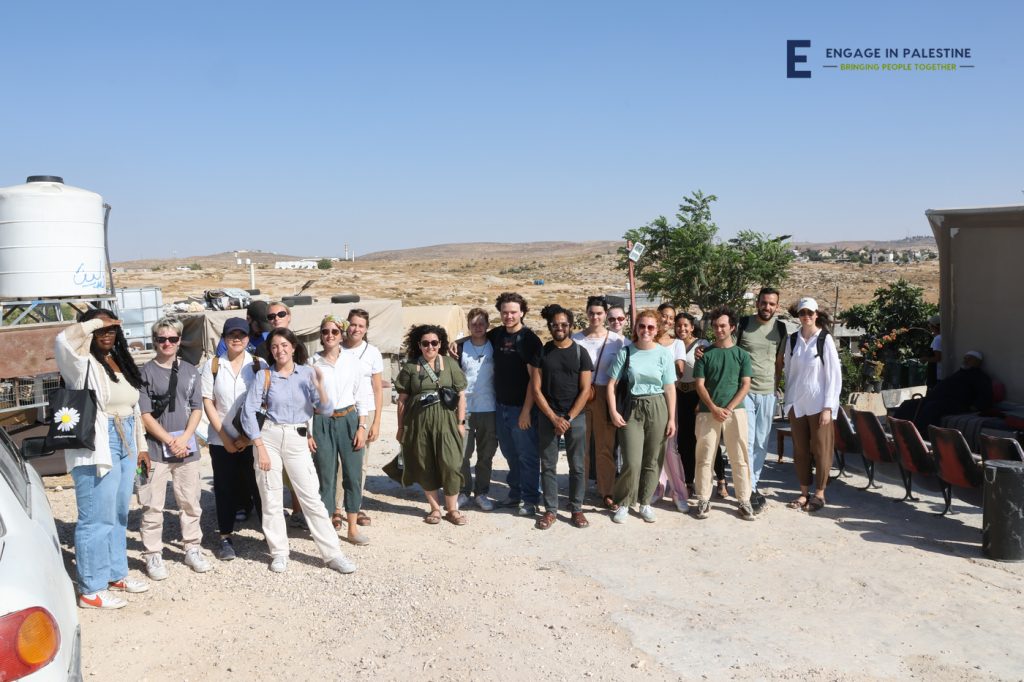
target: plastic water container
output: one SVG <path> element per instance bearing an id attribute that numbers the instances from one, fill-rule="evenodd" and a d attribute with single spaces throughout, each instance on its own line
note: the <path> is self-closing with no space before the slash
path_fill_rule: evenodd
<path id="1" fill-rule="evenodd" d="M 105 236 L 103 198 L 96 193 L 66 185 L 57 176 L 30 176 L 25 184 L 0 188 L 0 299 L 31 299 L 100 296 L 108 291 L 107 258 Z"/>

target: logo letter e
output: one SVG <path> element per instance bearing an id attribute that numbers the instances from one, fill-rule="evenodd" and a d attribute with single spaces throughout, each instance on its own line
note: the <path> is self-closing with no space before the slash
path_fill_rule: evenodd
<path id="1" fill-rule="evenodd" d="M 803 54 L 799 55 L 795 52 L 797 48 L 807 48 L 811 47 L 811 40 L 787 40 L 787 78 L 810 78 L 812 74 L 810 70 L 798 70 L 795 68 L 798 63 L 807 63 L 807 56 Z"/>

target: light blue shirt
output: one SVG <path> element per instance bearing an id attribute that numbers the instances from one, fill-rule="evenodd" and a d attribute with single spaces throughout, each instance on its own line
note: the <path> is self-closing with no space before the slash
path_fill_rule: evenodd
<path id="1" fill-rule="evenodd" d="M 470 338 L 463 343 L 460 365 L 464 372 L 468 383 L 465 393 L 467 414 L 493 412 L 497 409 L 494 384 L 494 370 L 493 347 L 488 340 L 481 346 L 475 346 Z"/>
<path id="2" fill-rule="evenodd" d="M 256 377 L 249 388 L 242 411 L 242 426 L 247 435 L 254 438 L 259 434 L 260 430 L 255 416 L 262 404 L 264 387 L 266 382 L 265 373 L 270 371 L 271 379 L 267 402 L 267 419 L 279 424 L 305 424 L 311 420 L 318 407 L 321 413 L 330 414 L 333 410 L 332 404 L 320 405 L 319 394 L 314 383 L 314 369 L 306 365 L 295 365 L 292 373 L 286 377 L 279 374 L 276 369 L 262 370 Z"/>
<path id="3" fill-rule="evenodd" d="M 676 378 L 673 352 L 667 347 L 656 344 L 654 348 L 646 350 L 635 349 L 630 353 L 629 347 L 621 348 L 608 370 L 610 376 L 618 378 L 629 353 L 628 379 L 630 383 L 630 393 L 635 396 L 657 395 L 663 393 L 665 386 L 673 384 Z"/>

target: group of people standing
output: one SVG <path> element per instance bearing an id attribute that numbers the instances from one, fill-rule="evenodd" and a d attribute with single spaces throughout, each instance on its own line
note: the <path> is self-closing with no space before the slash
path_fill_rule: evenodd
<path id="1" fill-rule="evenodd" d="M 627 522 L 631 508 L 647 523 L 656 521 L 654 504 L 669 492 L 677 508 L 707 518 L 713 493 L 727 498 L 722 443 L 729 461 L 741 518 L 753 519 L 767 501 L 758 490 L 780 383 L 785 380 L 785 413 L 791 422 L 800 493 L 788 506 L 813 512 L 822 507 L 832 454 L 832 417 L 838 409 L 841 372 L 827 317 L 813 298 L 803 298 L 791 311 L 801 322 L 792 335 L 778 318 L 779 291 L 766 287 L 758 293 L 756 314 L 738 319 L 727 307 L 716 308 L 703 317 L 715 341 L 704 341 L 698 320 L 668 304 L 638 313 L 625 337 L 626 311 L 597 295 L 586 300 L 587 325 L 578 332 L 573 311 L 551 304 L 540 311 L 552 338 L 546 344 L 522 322 L 529 309 L 521 294 L 505 291 L 494 302 L 501 323 L 491 329 L 488 311 L 474 307 L 467 316 L 470 336 L 450 342 L 444 327 L 420 324 L 407 333 L 407 356 L 395 381 L 403 483 L 421 485 L 429 505 L 424 522 L 466 525 L 463 507 L 510 508 L 545 531 L 558 521 L 557 460 L 563 439 L 569 466 L 569 524 L 581 529 L 589 525 L 582 506 L 592 467 L 598 496 L 616 524 Z M 287 570 L 289 550 L 283 504 L 284 488 L 292 488 L 292 522 L 308 528 L 328 568 L 348 574 L 357 568 L 342 552 L 336 531 L 347 525 L 346 541 L 359 546 L 370 543 L 362 529 L 372 521 L 362 510 L 367 448 L 380 435 L 383 357 L 366 339 L 370 314 L 354 308 L 344 320 L 329 314 L 319 324 L 321 350 L 310 357 L 290 328 L 291 312 L 282 302 L 249 306 L 247 317 L 226 319 L 217 354 L 200 369 L 179 358 L 182 322 L 164 317 L 152 327 L 156 357 L 140 369 L 134 365 L 117 317 L 109 310 L 90 310 L 56 338 L 57 362 L 67 385 L 93 389 L 97 398 L 96 450 L 66 450 L 80 512 L 75 537 L 81 607 L 119 608 L 127 604 L 115 592 L 145 592 L 149 583 L 128 577 L 125 544 L 128 504 L 137 470 L 146 572 L 153 581 L 168 578 L 162 555 L 162 521 L 168 480 L 181 510 L 185 565 L 200 573 L 211 569 L 200 548 L 199 453 L 195 433 L 205 410 L 214 479 L 220 561 L 232 561 L 234 525 L 255 512 L 261 519 L 274 573 Z M 496 503 L 490 496 L 492 460 L 499 446 L 508 463 L 508 498 Z"/>
<path id="2" fill-rule="evenodd" d="M 205 410 L 209 425 L 207 435 L 214 476 L 214 494 L 220 539 L 216 554 L 224 562 L 235 558 L 233 535 L 236 523 L 258 514 L 271 556 L 270 571 L 287 571 L 289 548 L 283 508 L 284 487 L 292 488 L 293 522 L 308 528 L 327 566 L 343 574 L 357 569 L 340 548 L 336 530 L 348 522 L 347 541 L 358 546 L 370 542 L 360 529 L 371 521 L 361 510 L 366 448 L 380 433 L 383 357 L 366 339 L 370 316 L 365 310 L 353 309 L 346 320 L 327 315 L 320 324 L 321 350 L 311 358 L 290 328 L 291 312 L 283 302 L 251 304 L 245 318 L 226 319 L 217 353 L 200 369 L 179 357 L 183 325 L 177 318 L 163 317 L 151 327 L 156 356 L 139 369 L 133 361 L 118 317 L 110 310 L 91 309 L 56 337 L 56 360 L 67 386 L 92 389 L 97 407 L 95 448 L 64 451 L 75 484 L 78 519 L 75 537 L 79 603 L 84 608 L 117 609 L 128 604 L 117 592 L 145 592 L 150 584 L 128 576 L 126 545 L 128 507 L 135 484 L 142 509 L 141 534 L 147 576 L 152 580 L 165 580 L 169 573 L 163 561 L 163 513 L 169 481 L 180 512 L 185 565 L 200 574 L 212 567 L 201 551 L 199 449 L 195 434 Z"/>

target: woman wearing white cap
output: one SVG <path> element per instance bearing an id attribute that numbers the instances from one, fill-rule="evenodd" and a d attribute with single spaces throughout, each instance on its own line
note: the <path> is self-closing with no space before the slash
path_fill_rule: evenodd
<path id="1" fill-rule="evenodd" d="M 801 491 L 800 496 L 789 503 L 790 508 L 816 512 L 825 506 L 824 494 L 832 463 L 834 438 L 832 420 L 838 410 L 842 379 L 837 349 L 829 330 L 830 321 L 826 312 L 819 310 L 815 299 L 806 296 L 790 311 L 799 317 L 800 330 L 791 334 L 784 351 L 785 393 L 784 411 L 791 425 L 794 450 L 794 460 Z M 815 496 L 810 496 L 812 460 L 814 467 Z"/>

